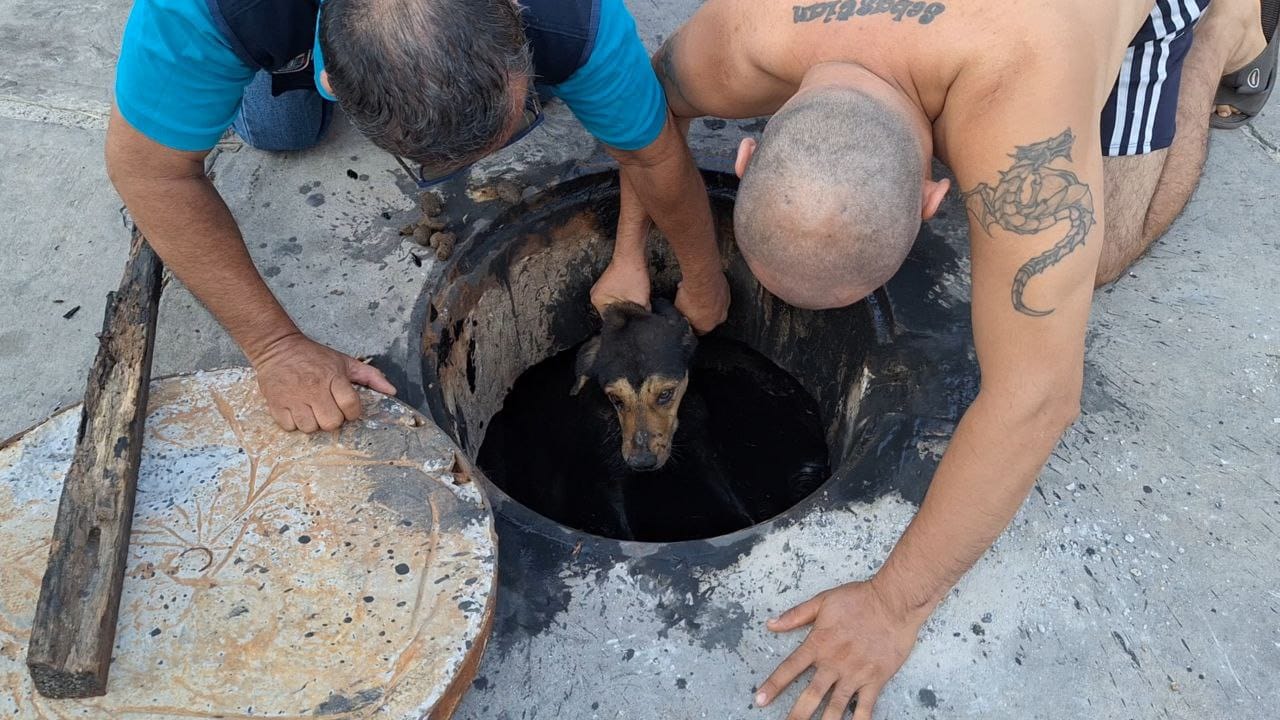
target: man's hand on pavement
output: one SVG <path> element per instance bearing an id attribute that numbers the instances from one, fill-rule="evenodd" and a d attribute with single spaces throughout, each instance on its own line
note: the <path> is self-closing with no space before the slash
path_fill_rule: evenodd
<path id="1" fill-rule="evenodd" d="M 602 313 L 607 305 L 619 302 L 632 302 L 647 308 L 650 308 L 650 279 L 647 267 L 644 262 L 634 263 L 615 260 L 604 270 L 590 291 L 590 299 L 597 312 Z"/>
<path id="2" fill-rule="evenodd" d="M 679 285 L 674 305 L 686 317 L 697 334 L 703 334 L 709 332 L 726 320 L 730 301 L 730 291 L 724 273 L 718 269 L 698 276 L 687 276 Z"/>
<path id="3" fill-rule="evenodd" d="M 823 592 L 766 624 L 772 632 L 787 632 L 812 624 L 807 638 L 773 673 L 760 688 L 755 699 L 757 705 L 767 705 L 808 668 L 814 667 L 813 677 L 792 708 L 787 720 L 808 720 L 830 693 L 822 720 L 840 720 L 853 697 L 858 699 L 854 720 L 871 720 L 874 706 L 880 691 L 906 660 L 916 641 L 918 632 L 926 617 L 911 617 L 895 608 L 879 593 L 873 582 L 853 582 Z"/>
<path id="4" fill-rule="evenodd" d="M 358 419 L 361 414 L 361 404 L 353 383 L 393 396 L 397 391 L 380 371 L 354 358 L 315 342 L 300 333 L 294 333 L 278 339 L 252 360 L 260 389 L 276 422 L 286 431 L 299 430 L 308 433 L 324 430 L 336 430 L 344 421 Z"/>

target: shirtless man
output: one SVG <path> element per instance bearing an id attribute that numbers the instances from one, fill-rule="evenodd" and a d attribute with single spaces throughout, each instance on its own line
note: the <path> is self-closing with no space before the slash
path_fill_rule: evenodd
<path id="1" fill-rule="evenodd" d="M 685 120 L 704 115 L 733 118 L 773 115 L 759 143 L 743 141 L 735 167 L 742 178 L 735 213 L 737 243 L 759 281 L 783 300 L 812 309 L 853 304 L 890 278 L 948 190 L 949 181 L 930 178 L 930 158 L 936 156 L 953 170 L 970 217 L 973 328 L 982 381 L 979 394 L 959 424 L 917 515 L 874 578 L 825 591 L 767 624 L 776 633 L 812 626 L 805 640 L 760 687 L 755 702 L 765 706 L 809 667 L 815 670 L 788 717 L 808 718 L 826 702 L 823 720 L 837 720 L 856 695 L 855 720 L 870 720 L 877 695 L 906 659 L 927 616 L 1011 521 L 1055 445 L 1079 412 L 1086 327 L 1093 289 L 1120 276 L 1173 221 L 1198 183 L 1219 78 L 1268 56 L 1258 0 L 1076 0 L 1048 3 L 883 0 L 709 0 L 654 58 L 674 115 Z"/>

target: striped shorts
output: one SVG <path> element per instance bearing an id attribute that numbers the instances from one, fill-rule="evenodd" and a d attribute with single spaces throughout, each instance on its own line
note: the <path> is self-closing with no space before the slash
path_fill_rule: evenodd
<path id="1" fill-rule="evenodd" d="M 1129 46 L 1116 83 L 1103 110 L 1101 121 L 1101 142 L 1104 156 L 1140 155 L 1171 146 L 1176 130 L 1176 113 L 1182 65 L 1192 44 L 1194 25 L 1208 7 L 1210 0 L 1157 0 L 1149 16 Z"/>

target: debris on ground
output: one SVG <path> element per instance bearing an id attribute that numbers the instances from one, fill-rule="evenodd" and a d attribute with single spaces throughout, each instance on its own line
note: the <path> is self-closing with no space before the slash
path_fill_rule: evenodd
<path id="1" fill-rule="evenodd" d="M 420 199 L 420 207 L 425 218 L 442 214 L 444 207 L 444 202 L 438 194 L 430 191 L 422 192 Z"/>
<path id="2" fill-rule="evenodd" d="M 456 244 L 456 235 L 451 232 L 436 232 L 429 239 L 430 244 L 436 251 L 437 259 L 442 261 L 450 258 Z"/>
<path id="3" fill-rule="evenodd" d="M 402 227 L 399 232 L 400 236 L 411 238 L 415 244 L 435 250 L 436 260 L 445 261 L 451 256 L 456 243 L 456 234 L 446 231 L 448 223 L 443 216 L 445 205 L 443 200 L 437 193 L 428 191 L 421 194 L 419 204 L 422 214 L 418 221 Z M 418 257 L 411 252 L 410 255 L 416 260 L 415 264 L 420 264 Z"/>

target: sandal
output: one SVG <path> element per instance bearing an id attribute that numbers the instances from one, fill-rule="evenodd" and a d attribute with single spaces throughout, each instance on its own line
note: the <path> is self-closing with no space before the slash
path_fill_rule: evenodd
<path id="1" fill-rule="evenodd" d="M 1215 106 L 1229 105 L 1238 112 L 1228 117 L 1221 117 L 1215 112 L 1211 114 L 1211 126 L 1220 129 L 1236 129 L 1247 123 L 1263 109 L 1276 82 L 1277 57 L 1280 52 L 1280 42 L 1275 31 L 1280 14 L 1280 0 L 1261 0 L 1261 17 L 1264 35 L 1269 42 L 1263 52 L 1251 62 L 1236 72 L 1223 76 L 1214 102 Z"/>

